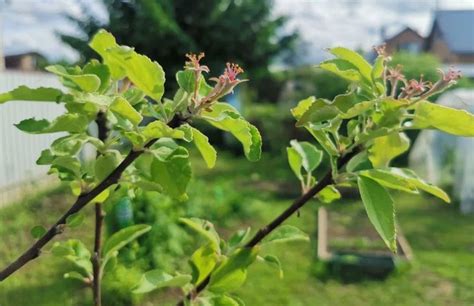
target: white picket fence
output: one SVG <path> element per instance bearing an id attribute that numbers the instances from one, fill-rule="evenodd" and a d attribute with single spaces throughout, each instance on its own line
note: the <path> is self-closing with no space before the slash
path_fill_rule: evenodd
<path id="1" fill-rule="evenodd" d="M 50 182 L 46 175 L 48 167 L 44 166 L 38 166 L 34 163 L 42 150 L 48 148 L 52 141 L 57 138 L 58 134 L 34 135 L 27 134 L 17 129 L 14 125 L 24 119 L 34 117 L 38 119 L 52 119 L 63 113 L 64 107 L 55 103 L 39 102 L 25 102 L 11 102 L 0 105 L 0 206 L 17 200 Z M 60 84 L 55 76 L 46 73 L 13 71 L 0 71 L 0 92 L 8 91 L 22 85 L 26 85 L 34 88 L 44 86 L 60 88 Z"/>

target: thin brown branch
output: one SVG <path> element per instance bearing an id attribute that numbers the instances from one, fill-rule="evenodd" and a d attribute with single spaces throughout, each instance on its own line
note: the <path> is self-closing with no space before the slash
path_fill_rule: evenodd
<path id="1" fill-rule="evenodd" d="M 42 248 L 57 235 L 62 232 L 67 218 L 83 209 L 89 202 L 110 186 L 118 182 L 122 174 L 127 168 L 131 164 L 145 151 L 143 150 L 132 150 L 118 166 L 113 170 L 111 174 L 98 185 L 90 191 L 79 196 L 75 202 L 65 214 L 59 218 L 55 224 L 49 228 L 49 230 L 28 249 L 14 261 L 11 263 L 0 272 L 0 281 L 4 280 L 29 262 L 33 260 L 40 255 Z M 179 117 L 175 116 L 171 122 L 167 125 L 174 128 L 182 124 L 183 122 Z M 148 148 L 154 144 L 158 139 L 153 139 L 146 144 L 144 148 Z"/>
<path id="2" fill-rule="evenodd" d="M 131 151 L 113 172 L 97 186 L 90 191 L 79 196 L 76 201 L 64 215 L 60 217 L 56 223 L 39 239 L 35 243 L 13 262 L 10 264 L 0 272 L 0 281 L 4 280 L 27 263 L 39 256 L 43 247 L 58 234 L 61 233 L 68 217 L 78 212 L 86 206 L 93 199 L 106 189 L 117 182 L 128 166 L 132 163 L 144 152 L 142 149 L 138 151 Z M 152 140 L 145 146 L 147 147 L 151 146 L 157 140 Z"/>
<path id="3" fill-rule="evenodd" d="M 102 238 L 103 221 L 105 214 L 100 203 L 95 203 L 95 231 L 94 248 L 94 252 L 92 260 L 93 268 L 93 282 L 92 286 L 94 302 L 94 306 L 101 306 L 101 276 L 102 272 L 101 265 Z"/>
<path id="4" fill-rule="evenodd" d="M 105 214 L 102 208 L 101 203 L 95 203 L 95 225 L 94 252 L 91 260 L 93 269 L 93 277 L 92 288 L 94 304 L 96 306 L 101 306 L 101 283 L 102 275 L 101 260 L 102 238 L 102 234 L 103 222 Z M 107 120 L 105 112 L 99 112 L 96 121 L 98 129 L 98 137 L 102 142 L 106 142 L 109 132 L 107 125 Z"/>
<path id="5" fill-rule="evenodd" d="M 329 170 L 319 182 L 305 193 L 294 201 L 290 206 L 267 225 L 260 229 L 244 247 L 251 248 L 255 246 L 259 243 L 274 230 L 306 204 L 323 189 L 327 186 L 334 183 L 331 170 Z M 350 159 L 360 152 L 360 148 L 356 147 L 353 151 L 348 153 L 338 160 L 338 169 L 342 168 Z M 199 283 L 193 292 L 194 292 L 194 296 L 189 295 L 185 297 L 188 300 L 196 296 L 205 289 L 209 282 L 211 275 L 209 275 L 200 283 Z M 184 300 L 182 300 L 176 306 L 185 306 Z"/>

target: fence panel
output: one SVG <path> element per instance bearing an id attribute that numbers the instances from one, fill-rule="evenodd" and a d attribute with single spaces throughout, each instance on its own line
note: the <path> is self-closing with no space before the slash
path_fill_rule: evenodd
<path id="1" fill-rule="evenodd" d="M 14 125 L 24 119 L 34 117 L 38 119 L 53 119 L 62 113 L 64 109 L 63 106 L 55 103 L 36 102 L 10 102 L 0 106 L 0 205 L 19 199 L 20 196 L 29 192 L 36 186 L 40 186 L 45 184 L 47 180 L 45 175 L 47 171 L 48 167 L 44 166 L 37 166 L 35 162 L 42 150 L 48 148 L 52 141 L 58 136 L 57 134 L 31 135 L 25 133 L 17 129 Z M 42 86 L 55 87 L 60 87 L 60 84 L 55 76 L 46 73 L 13 71 L 0 71 L 0 92 L 4 92 L 15 88 L 21 85 L 26 85 L 33 88 Z"/>

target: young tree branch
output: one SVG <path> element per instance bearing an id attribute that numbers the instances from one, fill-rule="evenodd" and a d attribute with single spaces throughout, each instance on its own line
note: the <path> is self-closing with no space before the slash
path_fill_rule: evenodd
<path id="1" fill-rule="evenodd" d="M 67 218 L 83 209 L 89 202 L 110 186 L 118 182 L 122 174 L 127 168 L 131 164 L 145 151 L 143 150 L 132 150 L 118 166 L 113 170 L 111 174 L 98 185 L 90 191 L 79 196 L 75 202 L 65 214 L 59 218 L 57 222 L 39 239 L 28 249 L 13 262 L 11 263 L 0 272 L 0 281 L 4 280 L 29 262 L 33 260 L 40 255 L 41 249 L 52 239 L 63 231 Z M 180 126 L 183 122 L 181 118 L 175 116 L 171 122 L 168 125 L 173 128 Z M 145 149 L 151 147 L 158 139 L 154 139 L 145 144 Z"/>
<path id="2" fill-rule="evenodd" d="M 92 260 L 93 268 L 93 281 L 92 286 L 94 302 L 94 306 L 101 306 L 101 276 L 102 272 L 101 265 L 102 238 L 103 221 L 105 214 L 100 203 L 95 203 L 95 233 L 94 248 L 94 252 Z"/>
<path id="3" fill-rule="evenodd" d="M 92 200 L 107 188 L 116 183 L 120 178 L 122 174 L 130 164 L 134 162 L 145 150 L 134 151 L 132 150 L 112 173 L 98 185 L 90 191 L 79 196 L 75 202 L 65 214 L 59 218 L 55 224 L 49 228 L 49 230 L 19 257 L 0 272 L 0 281 L 4 280 L 26 264 L 40 255 L 41 249 L 52 239 L 63 231 L 66 220 L 68 217 L 78 212 L 82 209 Z M 152 140 L 144 147 L 150 147 L 157 140 Z"/>
<path id="4" fill-rule="evenodd" d="M 244 247 L 251 248 L 255 246 L 259 243 L 274 230 L 306 204 L 323 189 L 327 186 L 334 183 L 331 170 L 329 170 L 318 183 L 301 196 L 294 201 L 290 206 L 267 225 L 262 228 L 254 235 L 252 239 L 248 241 Z M 189 300 L 196 297 L 199 293 L 205 289 L 209 282 L 211 275 L 208 275 L 202 282 L 198 284 L 192 294 L 188 294 L 185 299 Z M 361 148 L 357 147 L 352 151 L 346 154 L 339 159 L 337 163 L 338 169 L 342 168 L 350 159 L 360 152 Z M 176 306 L 185 306 L 185 301 L 181 300 Z"/>
<path id="5" fill-rule="evenodd" d="M 105 215 L 105 213 L 102 207 L 101 203 L 95 203 L 95 227 L 94 250 L 92 258 L 93 276 L 92 286 L 94 305 L 97 306 L 101 306 L 101 281 L 102 275 L 101 262 L 102 240 L 102 234 L 103 222 Z M 107 125 L 107 120 L 105 112 L 99 112 L 97 116 L 96 120 L 98 131 L 98 137 L 102 142 L 106 142 L 109 132 Z"/>

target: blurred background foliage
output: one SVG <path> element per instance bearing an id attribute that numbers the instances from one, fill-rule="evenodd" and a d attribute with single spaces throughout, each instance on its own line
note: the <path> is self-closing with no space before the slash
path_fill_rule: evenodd
<path id="1" fill-rule="evenodd" d="M 272 0 L 257 1 L 249 0 L 232 1 L 228 0 L 201 0 L 197 1 L 177 0 L 101 0 L 109 16 L 109 21 L 105 24 L 90 14 L 80 19 L 69 17 L 78 27 L 83 34 L 79 36 L 61 35 L 63 41 L 81 54 L 81 62 L 98 56 L 86 45 L 90 39 L 100 28 L 104 28 L 114 34 L 120 44 L 134 46 L 137 51 L 157 61 L 163 66 L 168 80 L 174 80 L 175 73 L 183 67 L 186 52 L 206 52 L 204 64 L 208 65 L 213 76 L 219 75 L 223 70 L 226 61 L 236 62 L 246 70 L 247 76 L 251 76 L 253 84 L 260 82 L 269 72 L 269 66 L 277 57 L 281 60 L 290 59 L 298 36 L 295 32 L 284 33 L 283 27 L 286 21 L 285 17 L 271 17 Z M 172 87 L 174 82 L 167 81 L 168 88 Z"/>

